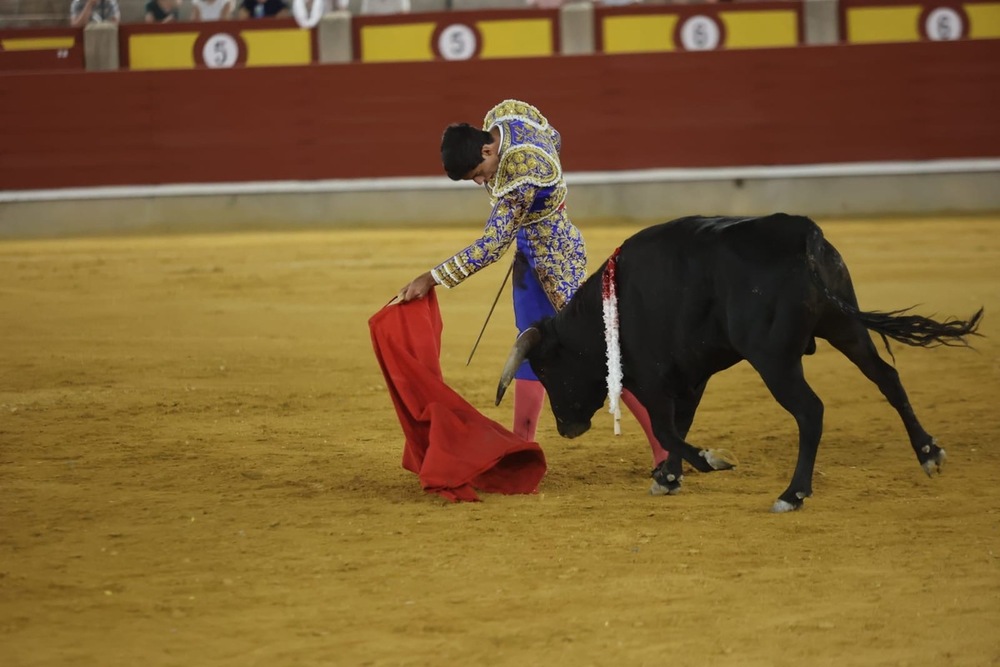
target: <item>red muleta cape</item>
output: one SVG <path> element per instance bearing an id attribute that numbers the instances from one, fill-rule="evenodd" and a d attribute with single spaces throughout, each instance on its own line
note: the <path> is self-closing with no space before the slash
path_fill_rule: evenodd
<path id="1" fill-rule="evenodd" d="M 402 466 L 417 474 L 425 491 L 438 494 L 453 501 L 478 501 L 475 489 L 506 494 L 535 492 L 546 471 L 545 456 L 537 443 L 523 440 L 498 423 L 485 417 L 444 382 L 439 360 L 441 343 L 442 321 L 434 289 L 426 297 L 401 304 L 386 306 L 369 319 L 372 343 L 405 437 Z"/>

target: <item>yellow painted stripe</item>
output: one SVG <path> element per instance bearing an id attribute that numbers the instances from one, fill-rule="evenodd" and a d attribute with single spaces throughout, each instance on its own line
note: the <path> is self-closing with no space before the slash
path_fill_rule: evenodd
<path id="1" fill-rule="evenodd" d="M 362 26 L 360 31 L 361 51 L 361 61 L 366 62 L 409 61 L 430 61 L 435 57 L 431 42 L 436 23 L 413 23 L 411 24 L 395 24 Z"/>
<path id="2" fill-rule="evenodd" d="M 506 20 L 477 21 L 477 25 L 483 40 L 480 58 L 489 58 L 547 56 L 553 55 L 554 49 L 551 20 L 547 19 L 514 19 Z"/>
<path id="3" fill-rule="evenodd" d="M 726 29 L 725 48 L 740 48 L 794 46 L 798 44 L 798 23 L 796 11 L 778 10 L 776 11 L 739 11 L 735 12 L 725 11 L 719 12 L 719 17 Z"/>
<path id="4" fill-rule="evenodd" d="M 129 36 L 129 68 L 136 70 L 181 69 L 193 68 L 195 64 L 193 48 L 199 34 L 195 32 L 185 33 L 137 34 Z"/>
<path id="5" fill-rule="evenodd" d="M 75 38 L 71 36 L 65 37 L 14 38 L 9 38 L 1 40 L 3 50 L 10 51 L 43 50 L 62 49 L 71 49 L 75 44 Z"/>
<path id="6" fill-rule="evenodd" d="M 848 40 L 853 43 L 917 41 L 921 39 L 918 24 L 922 6 L 903 6 L 896 7 L 849 8 L 847 14 Z"/>
<path id="7" fill-rule="evenodd" d="M 625 53 L 674 51 L 673 34 L 679 18 L 671 13 L 661 15 L 627 16 L 608 16 L 603 19 L 603 49 L 605 53 Z"/>
<path id="8" fill-rule="evenodd" d="M 246 45 L 247 51 L 247 57 L 246 66 L 298 65 L 311 63 L 311 44 L 310 39 L 311 31 L 294 28 L 288 29 L 258 30 L 245 30 L 240 33 Z"/>
<path id="9" fill-rule="evenodd" d="M 970 24 L 969 37 L 975 39 L 1000 37 L 1000 3 L 989 3 L 987 4 L 968 4 L 962 5 L 969 18 Z"/>

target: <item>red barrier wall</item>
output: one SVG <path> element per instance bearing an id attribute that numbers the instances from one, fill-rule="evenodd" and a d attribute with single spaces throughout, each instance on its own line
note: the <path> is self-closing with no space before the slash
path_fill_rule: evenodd
<path id="1" fill-rule="evenodd" d="M 0 29 L 0 72 L 8 72 L 24 70 L 84 70 L 83 28 L 60 27 L 58 28 L 32 28 Z"/>
<path id="2" fill-rule="evenodd" d="M 566 171 L 816 163 L 1000 156 L 1000 67 L 1000 39 L 962 42 L 820 47 L 647 55 L 592 56 L 446 63 L 370 64 L 152 72 L 66 73 L 0 75 L 0 188 L 17 189 L 102 185 L 439 175 L 438 146 L 443 125 L 454 120 L 478 121 L 489 106 L 507 96 L 537 103 L 565 137 L 564 164 Z"/>
<path id="3" fill-rule="evenodd" d="M 300 66 L 318 62 L 318 38 L 315 30 L 302 31 L 293 18 L 278 18 L 262 21 L 253 19 L 204 22 L 183 21 L 179 22 L 122 24 L 117 34 L 121 69 L 142 70 L 187 69 L 198 67 L 212 67 L 227 68 L 237 65 L 252 66 Z M 205 47 L 211 39 L 216 47 L 221 36 L 228 44 L 223 55 L 209 48 L 209 62 L 206 62 Z M 174 37 L 176 41 L 162 42 L 164 37 Z M 223 59 L 213 62 L 213 55 L 222 55 Z M 255 48 L 250 46 L 253 41 L 252 36 L 258 37 Z M 267 35 L 265 42 L 258 41 L 261 35 Z"/>

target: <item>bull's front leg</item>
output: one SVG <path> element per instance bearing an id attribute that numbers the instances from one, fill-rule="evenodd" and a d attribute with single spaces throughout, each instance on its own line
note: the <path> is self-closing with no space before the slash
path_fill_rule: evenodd
<path id="1" fill-rule="evenodd" d="M 662 447 L 667 451 L 669 457 L 652 471 L 653 480 L 650 489 L 651 495 L 673 495 L 679 492 L 683 478 L 682 461 L 686 461 L 699 472 L 730 469 L 736 465 L 735 457 L 724 449 L 701 449 L 690 444 L 685 439 L 704 391 L 705 382 L 688 394 L 679 397 L 657 396 L 633 391 L 648 412 L 654 434 Z"/>
<path id="2" fill-rule="evenodd" d="M 653 482 L 650 488 L 650 495 L 673 495 L 679 492 L 683 479 L 682 460 L 686 461 L 699 472 L 708 472 L 731 469 L 737 465 L 736 459 L 728 450 L 720 449 L 702 449 L 694 446 L 681 439 L 666 447 L 669 457 L 652 471 Z"/>

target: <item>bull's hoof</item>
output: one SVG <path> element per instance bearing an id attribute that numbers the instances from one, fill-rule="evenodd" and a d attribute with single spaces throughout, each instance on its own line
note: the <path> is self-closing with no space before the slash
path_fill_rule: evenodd
<path id="1" fill-rule="evenodd" d="M 771 509 L 771 513 L 784 513 L 798 510 L 804 505 L 800 502 L 797 504 L 793 504 L 783 500 L 779 499 L 773 505 Z"/>
<path id="2" fill-rule="evenodd" d="M 785 513 L 798 510 L 802 508 L 804 503 L 804 499 L 812 493 L 797 492 L 790 496 L 786 491 L 772 506 L 771 513 Z"/>
<path id="3" fill-rule="evenodd" d="M 739 464 L 736 458 L 730 451 L 723 449 L 711 449 L 707 450 L 702 450 L 700 453 L 713 470 L 727 470 L 735 467 Z"/>
<path id="4" fill-rule="evenodd" d="M 681 488 L 679 484 L 674 486 L 668 486 L 662 485 L 654 479 L 651 483 L 649 490 L 649 495 L 654 496 L 675 495 L 680 492 Z"/>
<path id="5" fill-rule="evenodd" d="M 666 468 L 666 462 L 664 462 L 652 471 L 652 482 L 649 491 L 650 495 L 656 496 L 671 495 L 675 495 L 680 492 L 683 475 L 676 475 L 670 472 Z"/>
<path id="6" fill-rule="evenodd" d="M 947 459 L 947 455 L 944 449 L 937 448 L 933 441 L 930 445 L 926 446 L 928 449 L 932 447 L 937 450 L 931 454 L 930 458 L 922 461 L 921 465 L 927 475 L 932 478 L 935 474 L 941 474 L 945 463 Z"/>

